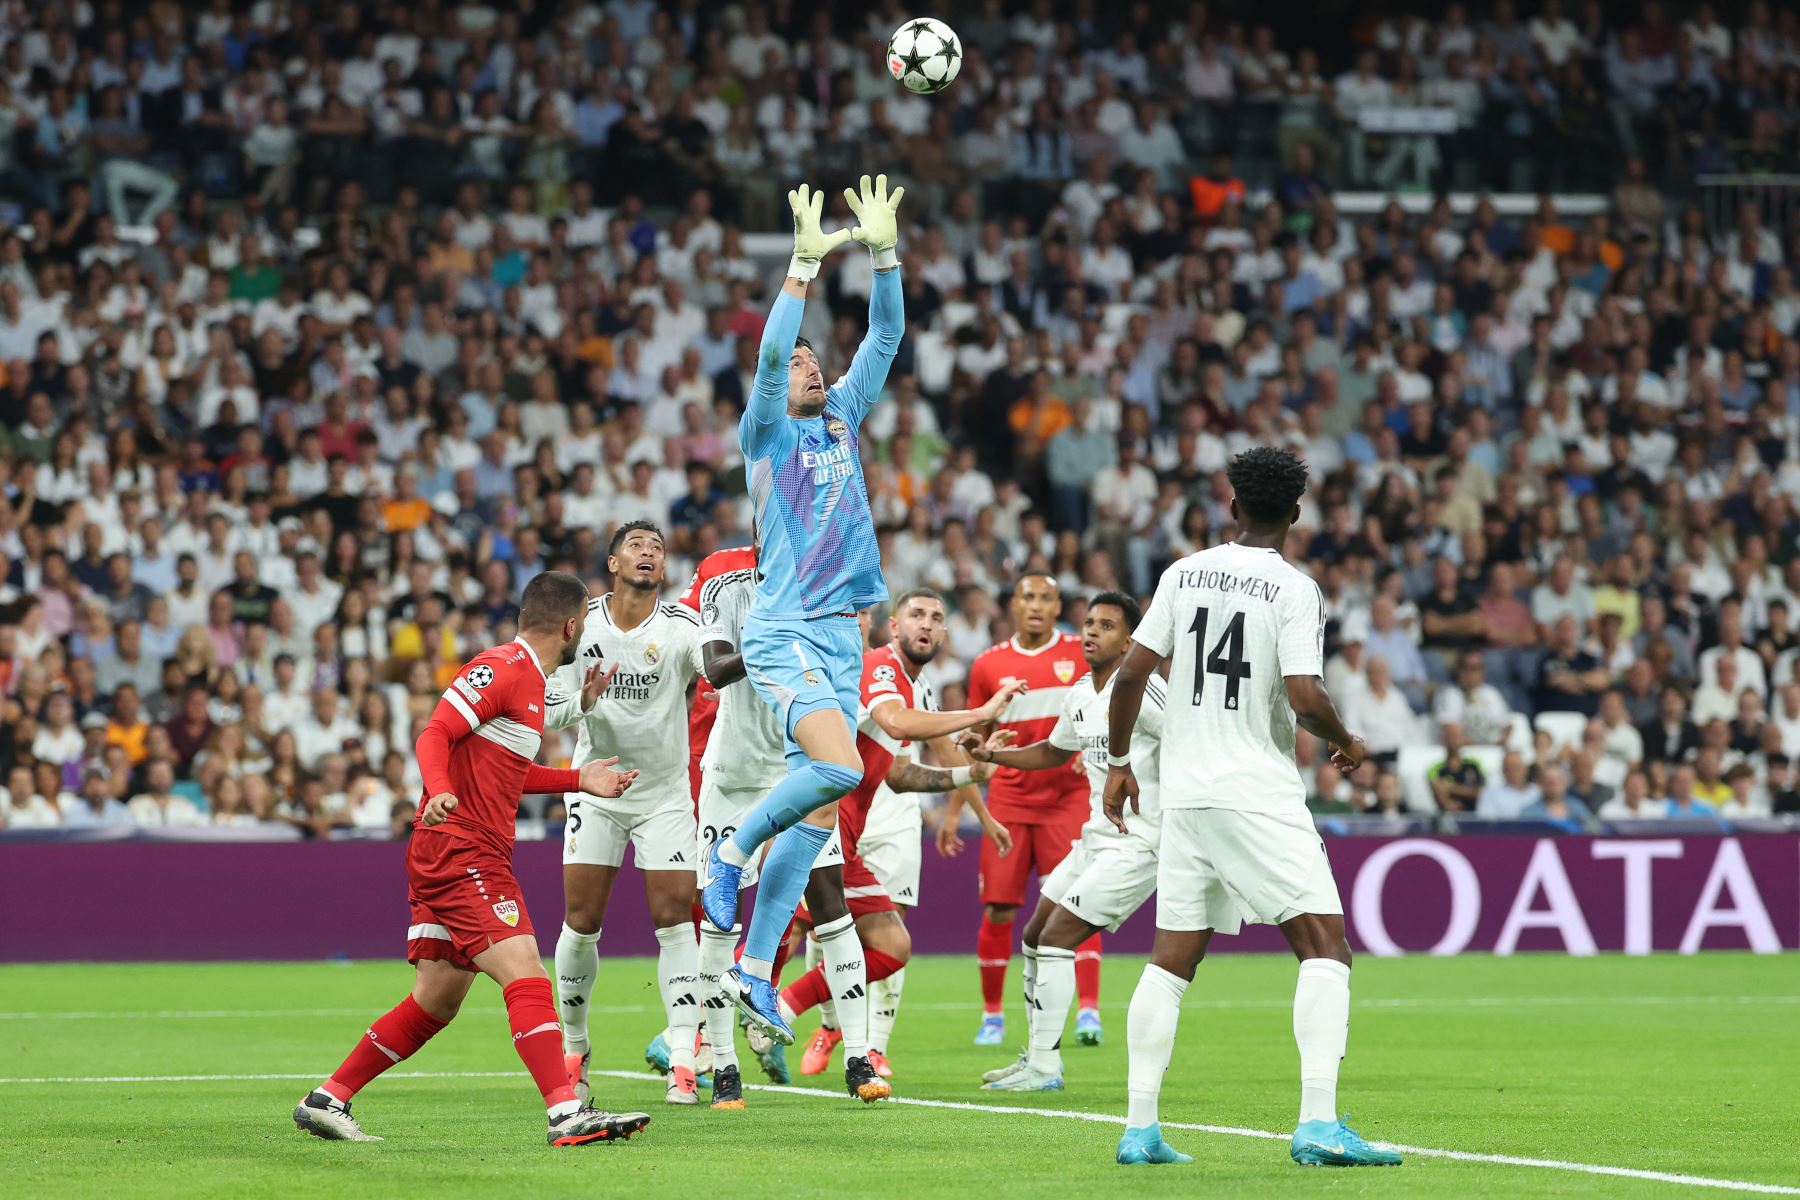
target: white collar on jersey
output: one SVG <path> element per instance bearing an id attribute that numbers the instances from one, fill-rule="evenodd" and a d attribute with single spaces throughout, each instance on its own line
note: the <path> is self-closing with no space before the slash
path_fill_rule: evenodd
<path id="1" fill-rule="evenodd" d="M 607 627 L 626 635 L 634 635 L 643 631 L 660 612 L 661 602 L 660 598 L 648 616 L 636 626 L 626 629 L 618 625 L 611 616 L 610 607 L 610 600 L 613 593 L 609 590 L 601 599 L 598 609 Z"/>
<path id="2" fill-rule="evenodd" d="M 515 641 L 522 647 L 541 675 L 547 679 L 547 675 L 537 653 L 524 638 L 519 638 Z"/>
<path id="3" fill-rule="evenodd" d="M 1041 646 L 1036 649 L 1026 649 L 1020 643 L 1016 633 L 1009 641 L 1012 649 L 1019 654 L 1030 657 L 1034 657 L 1045 652 L 1058 645 L 1062 638 L 1063 634 L 1053 628 L 1052 637 Z"/>

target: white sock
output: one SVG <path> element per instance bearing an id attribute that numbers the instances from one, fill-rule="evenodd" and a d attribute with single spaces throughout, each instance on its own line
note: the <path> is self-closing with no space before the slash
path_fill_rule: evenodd
<path id="1" fill-rule="evenodd" d="M 1293 1030 L 1300 1055 L 1301 1075 L 1301 1103 L 1299 1119 L 1302 1123 L 1315 1120 L 1336 1121 L 1336 1089 L 1340 1063 L 1346 1048 L 1350 998 L 1350 967 L 1333 959 L 1313 958 L 1300 963 L 1293 1010 Z"/>
<path id="2" fill-rule="evenodd" d="M 744 853 L 737 848 L 730 837 L 726 837 L 718 844 L 718 851 L 721 861 L 727 864 L 741 869 L 747 866 L 751 856 Z"/>
<path id="3" fill-rule="evenodd" d="M 573 1099 L 548 1106 L 547 1111 L 549 1118 L 554 1121 L 579 1111 L 581 1107 L 580 1101 Z"/>
<path id="4" fill-rule="evenodd" d="M 1141 1128 L 1158 1123 L 1158 1100 L 1161 1084 L 1171 1058 L 1179 1017 L 1179 1006 L 1188 982 L 1152 964 L 1147 964 L 1129 1005 L 1127 1031 L 1128 1055 L 1128 1128 Z"/>
<path id="5" fill-rule="evenodd" d="M 828 1029 L 836 1029 L 840 1028 L 832 992 L 830 986 L 829 970 L 825 966 L 826 960 L 819 932 L 816 928 L 805 940 L 806 953 L 805 960 L 807 970 L 819 968 L 827 975 L 828 998 L 819 1005 L 820 1019 L 821 1025 Z"/>
<path id="6" fill-rule="evenodd" d="M 1030 1064 L 1035 1069 L 1051 1074 L 1061 1074 L 1062 1066 L 1059 1045 L 1076 992 L 1075 953 L 1071 950 L 1040 945 L 1036 952 L 1036 975 L 1028 1045 Z"/>
<path id="7" fill-rule="evenodd" d="M 732 965 L 733 955 L 742 926 L 722 932 L 704 919 L 701 924 L 701 940 L 699 950 L 699 971 L 701 991 L 706 998 L 703 1003 L 703 1019 L 716 1070 L 728 1066 L 737 1065 L 738 1060 L 735 1048 L 735 1006 L 724 994 L 720 984 L 721 975 Z"/>
<path id="8" fill-rule="evenodd" d="M 865 958 L 853 917 L 847 914 L 816 929 L 824 959 L 823 965 L 827 984 L 836 1001 L 836 1013 L 842 1033 L 846 1059 L 866 1056 L 868 1047 L 868 1005 Z"/>
<path id="9" fill-rule="evenodd" d="M 904 984 L 905 968 L 903 967 L 886 978 L 871 985 L 869 1044 L 871 1050 L 878 1050 L 886 1055 L 897 1016 Z"/>
<path id="10" fill-rule="evenodd" d="M 757 958 L 746 954 L 740 957 L 736 965 L 743 974 L 760 978 L 764 980 L 772 980 L 773 964 L 771 960 Z"/>
<path id="11" fill-rule="evenodd" d="M 680 925 L 658 928 L 655 932 L 660 948 L 658 964 L 659 984 L 668 1024 L 671 1068 L 684 1068 L 692 1072 L 695 1062 L 695 1047 L 701 1011 L 700 996 L 699 947 L 691 924 L 685 922 Z"/>
<path id="12" fill-rule="evenodd" d="M 1039 961 L 1039 947 L 1021 943 L 1022 964 L 1021 971 L 1021 983 L 1024 1000 L 1027 1023 L 1027 1037 L 1036 1013 L 1036 984 Z"/>
<path id="13" fill-rule="evenodd" d="M 564 923 L 557 941 L 555 955 L 559 1010 L 562 1020 L 565 1053 L 585 1053 L 589 1050 L 588 1027 L 589 1002 L 595 985 L 598 967 L 597 943 L 600 937 L 600 929 L 590 934 L 577 932 Z"/>

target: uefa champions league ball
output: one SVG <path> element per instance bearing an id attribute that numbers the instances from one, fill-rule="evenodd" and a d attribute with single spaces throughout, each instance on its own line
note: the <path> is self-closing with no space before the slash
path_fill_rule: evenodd
<path id="1" fill-rule="evenodd" d="M 916 18 L 907 21 L 895 31 L 887 46 L 887 58 L 890 72 L 901 85 L 914 93 L 929 94 L 941 91 L 955 79 L 961 66 L 962 48 L 956 34 L 943 22 L 930 18 Z"/>

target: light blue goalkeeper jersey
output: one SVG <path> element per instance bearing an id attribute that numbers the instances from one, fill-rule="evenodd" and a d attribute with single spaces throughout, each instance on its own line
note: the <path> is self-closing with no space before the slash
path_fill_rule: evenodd
<path id="1" fill-rule="evenodd" d="M 905 327 L 898 267 L 874 274 L 868 330 L 845 375 L 829 388 L 823 415 L 802 420 L 787 413 L 789 367 L 805 303 L 783 291 L 775 301 L 762 338 L 753 390 L 740 424 L 740 443 L 747 462 L 758 549 L 758 581 L 751 615 L 773 620 L 800 619 L 852 612 L 887 599 L 874 526 L 858 450 L 860 423 L 881 392 Z"/>

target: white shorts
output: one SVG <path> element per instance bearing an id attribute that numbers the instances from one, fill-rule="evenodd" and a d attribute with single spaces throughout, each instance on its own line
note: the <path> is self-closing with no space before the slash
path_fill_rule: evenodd
<path id="1" fill-rule="evenodd" d="M 1158 851 L 1140 837 L 1087 833 L 1075 843 L 1070 852 L 1042 883 L 1042 895 L 1086 923 L 1115 932 L 1144 903 L 1157 887 Z"/>
<path id="2" fill-rule="evenodd" d="M 1162 813 L 1157 918 L 1157 928 L 1179 931 L 1209 930 L 1235 935 L 1244 923 L 1278 924 L 1301 914 L 1342 914 L 1342 905 L 1323 843 L 1306 810 L 1289 813 L 1249 812 L 1226 808 L 1164 809 Z"/>
<path id="3" fill-rule="evenodd" d="M 628 842 L 634 849 L 635 864 L 642 871 L 694 871 L 695 819 L 691 799 L 682 797 L 646 810 L 616 810 L 600 807 L 606 800 L 577 793 L 564 795 L 568 816 L 563 849 L 563 865 L 621 866 Z"/>
<path id="4" fill-rule="evenodd" d="M 866 831 L 859 843 L 859 854 L 894 902 L 902 907 L 913 907 L 919 903 L 922 860 L 920 832 L 912 832 L 872 838 Z"/>
<path id="5" fill-rule="evenodd" d="M 704 867 L 713 848 L 734 833 L 737 827 L 767 792 L 767 787 L 728 788 L 716 784 L 712 773 L 703 771 L 698 807 L 695 867 L 697 878 L 704 873 Z M 740 877 L 740 891 L 752 886 L 757 882 L 762 855 L 758 852 L 745 867 Z"/>

